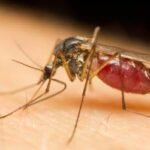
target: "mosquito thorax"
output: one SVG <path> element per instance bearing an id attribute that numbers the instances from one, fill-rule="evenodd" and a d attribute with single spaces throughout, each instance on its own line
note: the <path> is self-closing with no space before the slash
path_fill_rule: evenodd
<path id="1" fill-rule="evenodd" d="M 68 53 L 73 51 L 80 45 L 87 42 L 88 40 L 89 39 L 78 36 L 74 36 L 76 37 L 71 37 L 67 38 L 64 40 L 59 42 L 56 46 L 54 50 L 54 54 L 55 53 L 59 50 L 62 50 L 65 54 L 69 54 Z"/>
<path id="2" fill-rule="evenodd" d="M 52 72 L 52 64 L 47 64 L 44 69 L 44 78 L 45 80 L 49 78 Z"/>

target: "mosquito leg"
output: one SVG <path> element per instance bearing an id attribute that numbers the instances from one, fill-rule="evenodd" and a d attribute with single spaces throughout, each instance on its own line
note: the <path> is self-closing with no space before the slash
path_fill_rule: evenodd
<path id="1" fill-rule="evenodd" d="M 70 80 L 73 81 L 74 79 L 74 77 L 71 73 L 66 60 L 64 55 L 62 51 L 60 49 L 59 52 L 58 50 L 54 56 L 55 57 L 53 63 L 53 65 L 50 77 L 49 78 L 48 87 L 47 85 L 46 91 L 49 92 L 51 82 L 52 78 L 55 68 L 58 56 L 60 56 L 64 67 Z M 47 64 L 50 64 L 52 61 L 52 57 L 54 53 L 55 47 L 55 45 L 53 51 L 51 54 L 47 62 Z M 56 45 L 62 40 L 58 39 L 55 44 Z"/>
<path id="2" fill-rule="evenodd" d="M 51 73 L 49 77 L 48 83 L 44 94 L 45 94 L 49 92 L 49 89 L 50 89 L 50 84 L 51 84 L 52 77 L 56 66 L 56 61 L 58 56 L 58 52 L 55 57 L 53 62 L 53 66 L 52 67 Z M 27 108 L 30 105 L 30 103 L 33 103 L 36 100 L 34 99 L 37 94 L 40 90 L 45 82 L 46 80 L 45 81 L 44 80 L 40 87 L 37 90 L 31 99 L 28 104 L 27 107 L 24 107 Z M 38 97 L 38 99 L 42 96 Z M 43 96 L 43 95 L 42 95 Z"/>
<path id="3" fill-rule="evenodd" d="M 24 107 L 25 110 L 28 106 L 28 104 L 30 104 L 36 96 L 43 86 L 46 80 L 45 79 L 42 83 L 41 81 L 41 84 L 34 94 L 33 95 L 30 101 L 29 100 L 26 106 L 27 107 Z"/>
<path id="4" fill-rule="evenodd" d="M 65 57 L 62 51 L 60 50 L 59 50 L 56 55 L 55 57 L 54 64 L 55 66 L 56 62 L 55 62 L 57 59 L 59 55 L 60 59 L 61 57 L 62 63 L 68 76 L 71 82 L 72 81 L 73 81 L 75 77 L 73 76 L 70 70 Z M 54 67 L 54 69 L 55 69 L 55 68 Z"/>
<path id="5" fill-rule="evenodd" d="M 68 141 L 69 144 L 72 140 L 75 134 L 77 127 L 79 119 L 83 105 L 84 98 L 86 94 L 87 85 L 89 80 L 90 71 L 92 64 L 92 59 L 88 70 L 88 71 L 85 84 L 84 87 L 82 95 L 82 99 L 81 100 L 79 109 L 77 117 L 75 123 L 73 131 L 71 136 Z"/>
<path id="6" fill-rule="evenodd" d="M 33 100 L 34 99 L 31 100 L 27 103 L 19 107 L 13 111 L 5 115 L 1 116 L 0 115 L 0 119 L 7 117 L 22 109 L 26 109 L 31 103 L 33 101 L 37 99 L 43 97 L 41 96 L 45 95 L 45 92 L 43 93 L 37 97 Z M 38 89 L 35 93 L 33 96 L 35 96 L 37 92 L 38 91 L 39 91 L 40 88 L 38 88 Z M 45 83 L 40 84 L 42 85 Z M 41 87 L 41 86 L 40 85 L 40 87 Z"/>
<path id="7" fill-rule="evenodd" d="M 48 93 L 49 91 L 51 82 L 53 74 L 56 68 L 56 65 L 58 56 L 61 58 L 63 65 L 65 69 L 70 80 L 73 81 L 74 79 L 74 77 L 71 73 L 66 60 L 64 55 L 62 51 L 60 50 L 56 52 L 58 53 L 55 54 L 55 57 L 53 63 L 51 74 L 49 78 L 48 84 L 46 90 Z"/>
<path id="8" fill-rule="evenodd" d="M 14 110 L 9 113 L 5 114 L 7 115 L 0 116 L 0 119 L 2 119 L 7 117 L 22 109 L 24 109 L 28 107 L 29 107 L 29 106 L 31 103 L 31 101 L 21 106 Z M 39 98 L 43 96 L 44 94 L 45 96 L 45 91 L 44 93 L 35 98 L 34 100 Z"/>
<path id="9" fill-rule="evenodd" d="M 86 75 L 86 80 L 83 91 L 82 96 L 81 102 L 79 108 L 77 116 L 74 127 L 73 131 L 70 138 L 69 138 L 68 142 L 69 144 L 72 140 L 75 134 L 77 127 L 78 123 L 82 108 L 84 100 L 85 94 L 86 96 L 86 91 L 90 75 L 90 73 L 91 69 L 94 56 L 95 52 L 95 44 L 97 40 L 98 34 L 98 33 L 100 29 L 101 28 L 97 27 L 94 32 L 92 43 L 93 44 L 91 48 L 92 53 L 88 54 L 90 55 L 90 58 L 87 63 L 88 64 L 86 69 L 88 69 L 87 76 Z M 89 63 L 90 61 L 90 65 Z M 89 68 L 88 66 L 89 64 Z"/>
<path id="10" fill-rule="evenodd" d="M 88 57 L 87 57 L 83 66 L 83 68 L 81 76 L 79 76 L 79 78 L 82 82 L 84 80 L 86 75 L 87 67 L 89 64 L 91 57 L 93 53 L 94 50 L 95 52 L 95 49 L 93 49 L 93 45 L 95 44 L 95 40 L 96 41 L 98 36 L 97 36 L 100 29 L 99 27 L 96 27 L 94 32 L 93 37 L 91 42 L 92 44 L 90 52 L 88 55 Z"/>
<path id="11" fill-rule="evenodd" d="M 50 85 L 52 76 L 55 68 L 56 62 L 56 56 L 54 56 L 55 58 L 53 62 L 53 66 L 50 77 L 49 76 L 49 80 L 46 90 L 46 92 L 49 92 Z M 55 50 L 53 50 L 50 55 L 46 64 L 47 65 L 51 63 L 52 61 L 53 55 L 53 51 Z M 38 92 L 40 89 L 39 87 L 39 90 L 38 89 L 36 93 L 38 93 Z M 55 46 L 56 45 L 58 41 L 57 39 Z M 35 97 L 34 95 L 33 98 Z M 32 102 L 32 99 L 31 100 Z"/>
<path id="12" fill-rule="evenodd" d="M 44 95 L 49 92 L 50 85 L 52 78 L 51 79 L 52 75 L 51 75 L 49 78 L 49 80 L 46 88 L 44 93 L 39 96 L 35 98 L 35 97 L 40 90 L 44 84 L 46 80 L 44 80 L 44 81 L 34 94 L 31 99 L 26 106 L 25 109 L 32 103 L 43 96 Z M 52 69 L 52 74 L 54 69 L 55 67 L 55 63 L 54 66 Z"/>
<path id="13" fill-rule="evenodd" d="M 39 99 L 41 98 L 48 93 L 45 89 L 45 91 L 43 93 L 31 100 L 23 107 L 23 109 L 27 109 L 29 107 Z"/>
<path id="14" fill-rule="evenodd" d="M 109 64 L 108 63 L 119 55 L 120 54 L 116 53 L 113 55 L 106 61 L 101 65 L 94 71 L 91 73 L 90 74 L 89 80 L 92 80 L 93 78 L 94 77 L 105 67 Z"/>
<path id="15" fill-rule="evenodd" d="M 49 92 L 50 88 L 50 86 L 53 74 L 54 74 L 54 70 L 56 69 L 56 62 L 58 55 L 57 57 L 58 53 L 57 52 L 53 62 L 51 73 L 49 77 L 48 86 L 47 84 L 46 92 Z M 50 56 L 50 58 L 51 58 L 51 57 Z"/>
<path id="16" fill-rule="evenodd" d="M 68 65 L 65 57 L 62 51 L 59 51 L 59 54 L 61 58 L 63 65 L 70 80 L 71 81 L 73 81 L 75 78 L 73 74 L 71 72 Z"/>
<path id="17" fill-rule="evenodd" d="M 73 81 L 74 79 L 74 77 L 71 73 L 68 65 L 64 55 L 60 49 L 56 54 L 53 62 L 53 65 L 50 77 L 49 78 L 49 79 L 46 89 L 45 93 L 48 93 L 50 88 L 51 80 L 52 80 L 61 84 L 63 84 L 65 83 L 58 80 L 54 79 L 52 79 L 53 73 L 55 69 L 58 56 L 60 56 L 61 59 L 64 67 L 70 80 Z M 35 101 L 31 101 L 32 103 Z"/>
<path id="18" fill-rule="evenodd" d="M 121 88 L 122 102 L 122 109 L 125 110 L 126 110 L 126 106 L 124 92 L 124 75 L 122 69 L 122 59 L 121 54 L 119 54 L 119 58 L 120 68 L 120 76 L 121 84 Z"/>
<path id="19" fill-rule="evenodd" d="M 64 87 L 60 90 L 53 94 L 48 96 L 41 99 L 38 98 L 40 97 L 38 97 L 31 102 L 33 103 L 30 103 L 28 107 L 29 107 L 36 104 L 44 101 L 49 99 L 50 98 L 51 98 L 61 93 L 65 90 L 67 86 L 66 83 L 56 79 L 52 79 L 52 81 L 54 81 L 58 83 L 63 85 Z M 43 92 L 43 94 L 44 94 L 44 93 Z"/>
<path id="20" fill-rule="evenodd" d="M 124 76 L 122 70 L 122 62 L 121 55 L 117 53 L 116 53 L 113 55 L 105 62 L 98 68 L 90 75 L 90 80 L 95 76 L 97 75 L 99 71 L 100 71 L 106 66 L 107 66 L 108 63 L 112 60 L 119 55 L 120 70 L 120 74 L 121 86 L 122 102 L 122 109 L 125 110 L 126 110 L 126 106 L 124 94 Z"/>
<path id="21" fill-rule="evenodd" d="M 5 114 L 7 115 L 0 116 L 0 119 L 6 118 L 7 117 L 22 109 L 28 105 L 28 107 L 29 107 L 36 104 L 46 100 L 55 96 L 63 92 L 66 88 L 66 84 L 63 82 L 56 79 L 52 79 L 52 80 L 61 84 L 64 85 L 63 90 L 62 88 L 59 92 L 58 90 L 57 92 L 42 99 L 38 100 L 40 98 L 45 95 L 45 92 L 40 95 L 33 100 L 32 101 L 32 102 L 33 103 L 29 102 L 28 103 L 21 106 L 14 110 L 9 113 Z"/>

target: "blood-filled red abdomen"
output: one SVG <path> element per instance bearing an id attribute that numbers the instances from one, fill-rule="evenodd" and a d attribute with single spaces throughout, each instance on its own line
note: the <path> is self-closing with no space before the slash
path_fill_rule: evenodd
<path id="1" fill-rule="evenodd" d="M 146 66 L 140 62 L 129 60 L 131 59 L 124 59 L 123 57 L 122 62 L 122 76 L 121 75 L 119 59 L 118 61 L 117 59 L 112 61 L 104 68 L 98 73 L 98 77 L 104 82 L 110 86 L 115 88 L 121 90 L 122 86 L 122 81 L 123 83 L 123 90 L 126 92 L 137 93 L 141 94 L 145 94 L 150 92 L 150 69 L 146 68 Z M 101 64 L 109 58 L 100 57 L 97 61 L 97 62 L 99 65 Z"/>

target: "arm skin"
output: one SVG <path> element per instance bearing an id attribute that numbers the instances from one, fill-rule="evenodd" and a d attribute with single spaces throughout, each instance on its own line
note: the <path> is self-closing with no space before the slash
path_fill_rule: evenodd
<path id="1" fill-rule="evenodd" d="M 73 83 L 69 81 L 64 69 L 59 69 L 56 75 L 56 78 L 66 82 L 67 88 L 65 92 L 47 101 L 38 104 L 23 111 L 20 111 L 9 117 L 0 120 L 0 149 L 12 149 L 47 150 L 63 149 L 72 150 L 79 149 L 92 150 L 98 149 L 124 150 L 141 149 L 145 150 L 149 149 L 150 141 L 150 119 L 136 114 L 121 110 L 121 92 L 109 87 L 103 83 L 97 78 L 93 79 L 92 85 L 88 89 L 78 125 L 77 131 L 73 140 L 69 145 L 65 145 L 71 134 L 78 109 L 84 84 L 77 80 Z M 39 72 L 27 68 L 11 61 L 11 59 L 16 59 L 28 64 L 33 65 L 18 49 L 14 41 L 15 40 L 23 47 L 28 54 L 42 66 L 46 63 L 55 42 L 59 38 L 63 38 L 77 34 L 86 35 L 92 34 L 92 30 L 86 30 L 79 26 L 64 23 L 65 21 L 51 16 L 49 21 L 37 19 L 34 14 L 19 12 L 19 13 L 14 10 L 4 8 L 0 10 L 0 82 L 0 90 L 4 91 L 14 89 L 38 81 L 40 74 Z M 26 103 L 30 98 L 35 90 L 35 89 L 31 90 L 28 90 L 14 95 L 0 96 L 0 114 L 4 114 Z M 127 107 L 139 112 L 150 114 L 150 95 L 136 95 L 126 94 Z M 51 92 L 55 92 L 62 87 L 57 84 L 53 83 L 51 87 Z M 111 36 L 107 39 L 115 40 Z"/>

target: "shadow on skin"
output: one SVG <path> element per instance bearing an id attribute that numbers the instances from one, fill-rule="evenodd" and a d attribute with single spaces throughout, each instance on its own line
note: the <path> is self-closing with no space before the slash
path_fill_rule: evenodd
<path id="1" fill-rule="evenodd" d="M 45 111 L 52 111 L 49 109 L 53 108 L 59 111 L 60 110 L 65 110 L 69 112 L 69 110 L 76 109 L 76 111 L 78 111 L 80 103 L 81 98 L 78 96 L 75 97 L 74 95 L 73 98 L 70 94 L 70 96 L 65 95 L 63 96 L 62 94 L 62 97 L 57 97 L 49 99 L 44 102 L 43 102 L 36 104 L 29 108 L 32 112 L 32 108 L 34 107 L 33 111 L 34 110 L 35 110 L 40 113 L 44 112 Z M 84 104 L 84 106 L 83 104 L 84 109 L 95 109 L 101 111 L 107 111 L 113 113 L 120 113 L 122 110 L 123 112 L 121 105 L 121 99 L 118 98 L 118 100 L 111 99 L 107 99 L 104 97 L 103 97 L 99 100 L 94 99 L 86 97 L 85 96 Z M 132 99 L 128 99 L 126 102 L 127 108 L 128 109 L 135 112 L 144 114 L 145 115 L 149 115 L 150 117 L 150 106 L 146 103 L 133 103 Z M 21 106 L 17 106 L 19 107 Z M 16 108 L 13 109 L 16 109 L 17 107 Z M 18 112 L 20 112 L 19 110 Z M 15 112 L 14 114 L 16 114 Z M 3 115 L 5 115 L 4 113 Z M 9 111 L 8 112 L 9 114 Z"/>
<path id="2" fill-rule="evenodd" d="M 40 103 L 35 106 L 38 107 L 38 110 L 42 112 L 43 111 L 48 110 L 46 111 L 50 111 L 49 107 L 50 105 L 54 105 L 55 109 L 62 110 L 67 109 L 65 110 L 69 110 L 68 111 L 73 108 L 77 110 L 79 109 L 80 102 L 79 97 L 64 96 L 64 99 L 63 97 L 55 99 L 55 106 L 53 102 L 50 101 L 54 99 L 51 99 L 47 100 L 47 102 Z M 84 105 L 83 106 L 84 108 L 101 110 L 107 110 L 109 112 L 115 112 L 120 113 L 118 112 L 122 111 L 121 103 L 121 99 L 117 99 L 119 100 L 117 101 L 113 99 L 109 99 L 103 98 L 105 100 L 98 100 L 90 99 L 86 97 L 84 101 Z M 150 106 L 146 103 L 133 103 L 131 98 L 126 101 L 127 109 L 128 109 L 132 110 L 136 112 L 143 112 L 149 114 L 150 112 Z M 40 110 L 39 109 L 40 106 Z M 43 107 L 45 108 L 42 108 Z"/>

